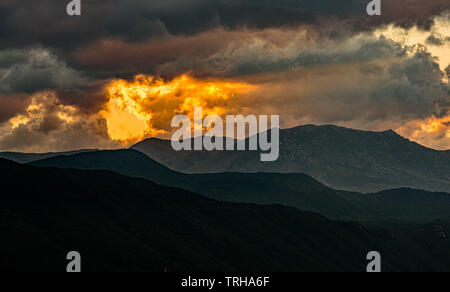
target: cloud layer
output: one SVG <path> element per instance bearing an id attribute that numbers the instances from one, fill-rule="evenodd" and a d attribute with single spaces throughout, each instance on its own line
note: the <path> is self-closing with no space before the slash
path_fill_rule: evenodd
<path id="1" fill-rule="evenodd" d="M 53 89 L 74 87 L 84 82 L 84 78 L 81 73 L 76 71 L 68 66 L 49 51 L 41 48 L 32 48 L 28 49 L 17 49 L 0 51 L 0 94 L 11 95 L 9 94 L 26 93 L 31 94 L 40 91 Z"/>
<path id="2" fill-rule="evenodd" d="M 432 17 L 449 8 L 450 4 L 445 0 L 397 0 L 383 1 L 383 17 L 370 18 L 365 14 L 366 6 L 370 1 L 340 0 L 271 0 L 264 1 L 256 0 L 219 0 L 215 1 L 205 0 L 118 0 L 114 1 L 94 0 L 84 1 L 82 9 L 83 17 L 68 18 L 65 14 L 66 1 L 52 0 L 31 1 L 25 0 L 3 0 L 0 6 L 0 13 L 2 21 L 0 36 L 2 43 L 13 46 L 21 46 L 39 43 L 45 46 L 57 46 L 72 47 L 75 43 L 79 45 L 100 38 L 116 37 L 136 41 L 146 40 L 168 34 L 175 35 L 192 35 L 219 28 L 238 30 L 244 27 L 258 29 L 280 27 L 291 27 L 305 24 L 321 26 L 329 21 L 337 19 L 350 23 L 353 30 L 360 30 L 391 22 L 407 27 L 416 24 L 424 28 L 430 28 L 433 22 Z"/>
<path id="3" fill-rule="evenodd" d="M 319 0 L 216 0 L 126 0 L 109 1 L 99 0 L 83 1 L 83 17 L 68 17 L 65 13 L 66 1 L 54 0 L 31 1 L 25 0 L 3 0 L 0 4 L 0 150 L 41 151 L 121 147 L 113 138 L 104 115 L 111 97 L 107 91 L 113 82 L 133 83 L 136 75 L 143 74 L 157 78 L 169 84 L 186 73 L 198 84 L 211 82 L 245 84 L 254 89 L 247 92 L 227 93 L 230 97 L 225 100 L 215 100 L 214 105 L 229 113 L 280 114 L 283 128 L 305 123 L 331 123 L 372 130 L 393 129 L 428 146 L 443 149 L 450 148 L 450 126 L 447 119 L 450 111 L 449 85 L 450 27 L 450 3 L 446 0 L 399 0 L 383 1 L 383 17 L 368 17 L 365 12 L 368 1 L 342 0 L 331 1 Z M 171 116 L 185 103 L 176 91 L 173 98 L 179 101 L 170 105 L 149 99 L 141 111 L 152 116 L 147 125 L 157 133 L 169 132 Z M 202 97 L 211 104 L 211 97 Z"/>

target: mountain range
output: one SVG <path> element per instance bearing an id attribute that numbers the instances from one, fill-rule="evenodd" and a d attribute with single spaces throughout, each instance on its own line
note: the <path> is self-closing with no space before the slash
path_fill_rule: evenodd
<path id="1" fill-rule="evenodd" d="M 60 156 L 33 162 L 33 166 L 67 168 L 89 170 L 109 170 L 129 176 L 148 179 L 162 185 L 180 188 L 192 191 L 216 200 L 231 202 L 242 202 L 260 204 L 281 204 L 294 207 L 300 210 L 317 212 L 331 219 L 346 220 L 354 220 L 360 222 L 366 222 L 393 219 L 409 222 L 425 222 L 447 217 L 450 213 L 450 195 L 446 193 L 436 193 L 405 188 L 392 190 L 369 194 L 334 190 L 303 174 L 255 173 L 184 174 L 176 172 L 167 168 L 137 150 L 126 150 L 104 151 L 81 153 L 69 156 Z"/>
<path id="2" fill-rule="evenodd" d="M 60 156 L 69 156 L 75 154 L 95 151 L 99 151 L 98 150 L 90 149 L 92 150 L 87 149 L 85 150 L 79 150 L 63 152 L 36 153 L 32 153 L 10 152 L 0 152 L 0 158 L 1 158 L 13 161 L 20 163 L 29 163 L 31 162 L 53 157 Z"/>
<path id="3" fill-rule="evenodd" d="M 436 151 L 406 140 L 392 131 L 375 133 L 328 126 L 306 126 L 281 131 L 281 158 L 275 163 L 260 163 L 258 152 L 245 151 L 225 152 L 192 151 L 173 152 L 169 141 L 153 139 L 145 140 L 129 149 L 104 151 L 88 150 L 46 154 L 0 153 L 0 176 L 2 180 L 2 192 L 0 196 L 0 271 L 61 271 L 65 270 L 67 252 L 74 250 L 81 252 L 84 271 L 175 271 L 179 272 L 212 271 L 365 271 L 367 252 L 375 250 L 382 254 L 383 271 L 450 271 L 450 194 L 446 192 L 449 180 L 449 151 Z"/>
<path id="4" fill-rule="evenodd" d="M 393 131 L 373 132 L 356 130 L 334 126 L 319 126 L 307 125 L 280 131 L 280 158 L 275 162 L 260 162 L 260 152 L 253 151 L 174 151 L 169 140 L 162 140 L 154 138 L 142 141 L 131 148 L 142 152 L 154 160 L 175 171 L 190 174 L 201 174 L 230 172 L 239 173 L 305 173 L 331 188 L 362 193 L 370 193 L 399 188 L 411 188 L 437 192 L 450 192 L 450 151 L 440 151 L 427 148 L 402 137 Z M 0 152 L 0 157 L 22 163 L 26 163 L 63 155 L 68 156 L 74 154 L 99 150 L 79 150 L 68 152 L 35 154 L 8 152 Z"/>
<path id="5" fill-rule="evenodd" d="M 377 132 L 372 132 L 349 129 L 335 126 L 319 126 L 308 125 L 280 131 L 280 158 L 275 162 L 260 162 L 260 153 L 256 151 L 174 151 L 168 140 L 149 139 L 136 144 L 132 148 L 140 151 L 156 161 L 174 170 L 185 173 L 216 173 L 231 172 L 258 173 L 262 172 L 279 173 L 304 173 L 332 188 L 337 189 L 367 193 L 399 188 L 411 188 L 442 192 L 450 192 L 450 151 L 439 151 L 427 148 L 402 137 L 393 131 Z"/>
<path id="6" fill-rule="evenodd" d="M 450 271 L 450 244 L 447 236 L 450 225 L 445 219 L 422 225 L 410 225 L 394 230 L 366 227 L 355 222 L 331 221 L 317 214 L 279 205 L 260 205 L 220 202 L 180 189 L 162 186 L 143 179 L 127 177 L 113 172 L 47 168 L 38 168 L 0 159 L 0 175 L 2 179 L 2 193 L 0 197 L 0 228 L 2 236 L 0 243 L 0 270 L 17 271 L 64 271 L 67 263 L 65 258 L 68 251 L 76 250 L 81 253 L 83 271 L 158 271 L 201 272 L 224 271 L 231 272 L 262 271 L 364 271 L 367 264 L 365 258 L 368 251 L 377 250 L 382 254 L 383 271 Z"/>

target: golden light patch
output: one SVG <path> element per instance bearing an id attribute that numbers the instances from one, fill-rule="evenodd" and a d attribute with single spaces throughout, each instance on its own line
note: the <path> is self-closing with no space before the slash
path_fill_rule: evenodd
<path id="1" fill-rule="evenodd" d="M 440 36 L 444 40 L 450 37 L 450 27 L 449 14 L 444 16 L 434 18 L 435 24 L 431 32 L 422 30 L 416 27 L 410 29 L 406 29 L 396 26 L 393 24 L 380 28 L 375 31 L 375 36 L 384 36 L 395 41 L 407 46 L 426 45 L 427 49 L 431 52 L 433 56 L 438 57 L 441 70 L 444 70 L 450 63 L 450 43 L 446 42 L 440 46 L 430 45 L 427 42 L 428 37 L 432 34 Z"/>
<path id="2" fill-rule="evenodd" d="M 45 116 L 49 114 L 49 110 L 55 114 L 60 120 L 60 121 L 68 124 L 76 122 L 80 118 L 76 115 L 78 115 L 77 110 L 74 106 L 66 105 L 59 104 L 59 102 L 53 94 L 49 93 L 50 94 L 43 94 L 37 95 L 33 97 L 31 102 L 28 106 L 23 114 L 19 114 L 9 120 L 11 130 L 14 130 L 22 125 L 26 125 L 34 121 L 39 120 L 43 120 Z"/>
<path id="3" fill-rule="evenodd" d="M 431 118 L 426 120 L 414 121 L 407 123 L 398 129 L 397 128 L 397 132 L 401 135 L 409 138 L 413 141 L 425 146 L 436 149 L 445 150 L 450 149 L 450 116 L 441 118 Z"/>
<path id="4" fill-rule="evenodd" d="M 210 115 L 216 115 L 223 116 L 227 111 L 227 102 L 235 98 L 240 94 L 253 90 L 254 86 L 239 81 L 211 79 L 203 80 L 194 78 L 188 75 L 183 75 L 172 80 L 168 81 L 151 76 L 138 75 L 132 81 L 122 80 L 114 80 L 107 86 L 108 101 L 101 114 L 107 123 L 108 133 L 111 139 L 120 141 L 127 144 L 149 137 L 165 134 L 171 132 L 171 120 L 175 115 L 183 114 L 193 118 L 195 107 L 203 107 L 203 116 Z"/>
<path id="5" fill-rule="evenodd" d="M 444 117 L 446 118 L 438 119 L 434 118 L 422 123 L 421 127 L 421 131 L 423 131 L 427 133 L 433 133 L 446 132 L 446 136 L 450 138 L 450 117 Z"/>
<path id="6" fill-rule="evenodd" d="M 11 125 L 11 129 L 15 129 L 22 125 L 27 124 L 31 119 L 27 116 L 23 115 L 19 115 L 15 117 L 10 119 L 9 121 Z"/>

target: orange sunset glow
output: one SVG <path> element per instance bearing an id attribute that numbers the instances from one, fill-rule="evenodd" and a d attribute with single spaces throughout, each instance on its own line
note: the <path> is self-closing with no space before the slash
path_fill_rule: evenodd
<path id="1" fill-rule="evenodd" d="M 114 80 L 107 86 L 108 101 L 101 114 L 107 122 L 108 132 L 111 139 L 120 141 L 127 144 L 143 138 L 161 135 L 170 132 L 170 122 L 175 115 L 183 114 L 193 118 L 193 111 L 195 107 L 203 107 L 203 115 L 224 115 L 227 111 L 226 104 L 239 95 L 253 90 L 254 86 L 246 83 L 228 80 L 200 80 L 187 75 L 183 75 L 172 80 L 168 81 L 151 76 L 138 75 L 132 81 L 120 80 Z"/>
<path id="2" fill-rule="evenodd" d="M 408 123 L 396 130 L 399 134 L 403 136 L 408 138 L 413 141 L 426 146 L 434 142 L 433 146 L 438 149 L 444 150 L 449 149 L 450 145 L 449 141 L 450 135 L 450 115 L 442 118 L 432 118 L 424 120 L 413 121 Z"/>

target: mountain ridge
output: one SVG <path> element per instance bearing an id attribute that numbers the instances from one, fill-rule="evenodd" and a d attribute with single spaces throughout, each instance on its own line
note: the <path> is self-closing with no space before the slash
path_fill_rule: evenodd
<path id="1" fill-rule="evenodd" d="M 232 172 L 254 173 L 259 172 L 284 173 L 304 173 L 335 189 L 368 193 L 381 191 L 387 189 L 407 187 L 436 191 L 450 192 L 450 151 L 441 151 L 428 148 L 402 137 L 392 130 L 380 132 L 372 132 L 352 129 L 335 126 L 320 126 L 306 125 L 280 131 L 280 156 L 277 162 L 267 163 L 259 162 L 259 151 L 174 151 L 171 147 L 169 140 L 149 139 L 136 144 L 130 148 L 140 151 L 169 168 L 180 172 L 192 174 Z"/>
<path id="2" fill-rule="evenodd" d="M 8 151 L 6 152 L 0 152 L 0 158 L 1 158 L 17 162 L 18 163 L 29 163 L 34 161 L 41 160 L 47 158 L 65 155 L 65 156 L 69 156 L 75 154 L 87 152 L 90 152 L 99 151 L 99 149 L 82 149 L 80 150 L 76 150 L 61 152 L 57 152 L 35 153 L 13 152 Z"/>
<path id="3" fill-rule="evenodd" d="M 435 236 L 434 229 L 438 224 L 445 234 L 450 228 L 450 224 L 444 221 L 423 226 L 423 231 L 417 232 L 410 228 L 404 232 L 375 228 L 367 228 L 355 222 L 331 221 L 318 214 L 278 205 L 261 206 L 250 204 L 218 202 L 187 191 L 161 186 L 144 179 L 132 178 L 108 171 L 49 168 L 38 168 L 0 159 L 0 172 L 5 190 L 0 196 L 0 229 L 2 233 L 0 271 L 66 271 L 66 253 L 73 250 L 81 252 L 83 263 L 83 271 L 166 271 L 175 272 L 318 271 L 365 271 L 367 251 L 376 250 L 383 254 L 383 271 L 448 271 L 450 267 L 449 241 Z M 433 251 L 428 247 L 433 244 Z"/>
<path id="4" fill-rule="evenodd" d="M 425 149 L 440 152 L 450 152 L 450 149 L 446 150 L 440 150 L 425 146 L 417 142 L 411 140 L 402 136 L 394 130 L 392 129 L 377 131 L 364 130 L 341 126 L 330 124 L 317 125 L 315 124 L 306 124 L 302 125 L 296 126 L 289 128 L 278 129 L 284 132 L 310 128 L 310 129 L 319 128 L 324 128 L 345 130 L 357 133 L 361 133 L 384 134 L 388 134 L 399 137 Z M 170 139 L 166 139 L 154 137 L 150 137 L 142 140 L 129 148 L 133 148 L 137 144 L 148 141 L 154 141 L 164 143 L 170 142 Z"/>
<path id="5" fill-rule="evenodd" d="M 63 156 L 46 159 L 31 163 L 35 166 L 98 170 L 103 169 L 134 177 L 144 178 L 166 186 L 181 188 L 221 201 L 263 204 L 281 204 L 302 210 L 319 213 L 331 219 L 363 221 L 376 221 L 394 218 L 410 221 L 424 222 L 448 216 L 450 209 L 450 195 L 443 193 L 434 193 L 422 191 L 422 200 L 415 202 L 414 208 L 403 208 L 407 202 L 397 201 L 393 204 L 384 203 L 383 193 L 389 196 L 390 192 L 365 195 L 359 193 L 333 190 L 305 174 L 259 173 L 230 173 L 208 174 L 185 174 L 173 171 L 153 160 L 139 151 L 131 150 L 103 151 L 77 154 L 70 156 Z M 403 200 L 407 201 L 407 196 L 416 190 L 402 189 Z M 435 201 L 429 201 L 426 197 L 434 195 Z"/>

